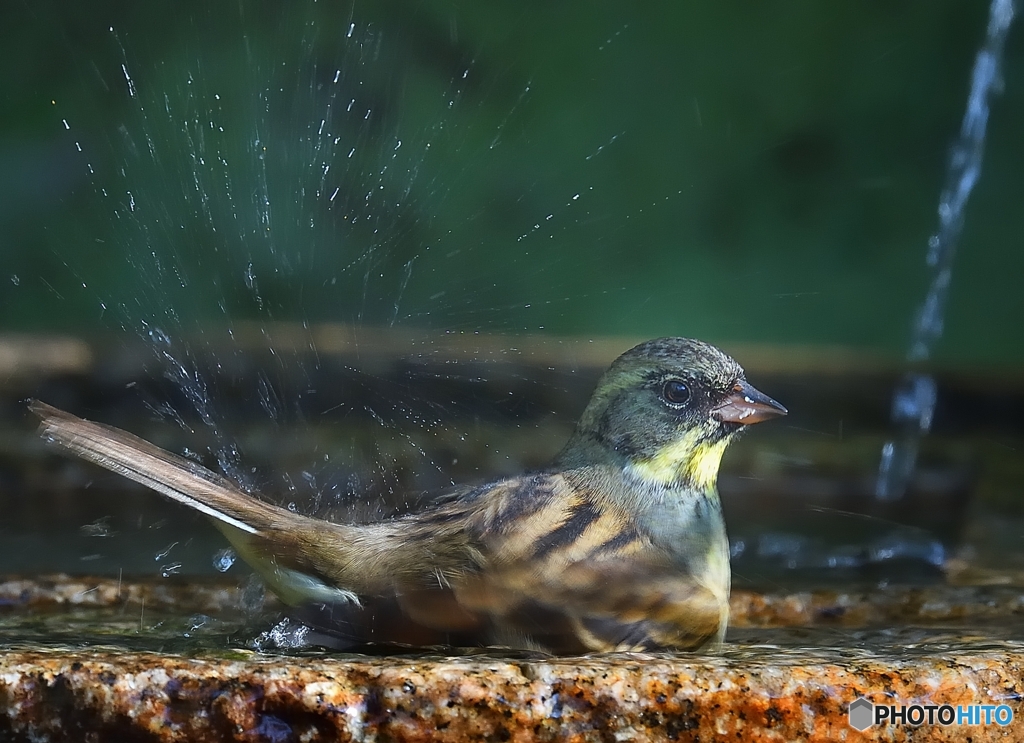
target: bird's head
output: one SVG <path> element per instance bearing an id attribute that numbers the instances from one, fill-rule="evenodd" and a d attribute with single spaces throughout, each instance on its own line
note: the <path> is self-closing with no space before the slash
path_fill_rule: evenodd
<path id="1" fill-rule="evenodd" d="M 732 437 L 748 425 L 786 414 L 785 408 L 747 383 L 739 363 L 713 346 L 694 339 L 661 338 L 638 345 L 617 358 L 601 378 L 573 436 L 557 460 L 560 465 L 572 467 L 615 462 L 629 468 L 631 474 L 653 484 L 687 486 L 702 490 L 714 487 L 722 455 Z"/>

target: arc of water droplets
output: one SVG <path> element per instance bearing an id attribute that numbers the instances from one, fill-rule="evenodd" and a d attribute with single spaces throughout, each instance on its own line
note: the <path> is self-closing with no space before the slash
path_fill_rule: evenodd
<path id="1" fill-rule="evenodd" d="M 910 363 L 926 361 L 943 332 L 944 318 L 952 272 L 952 263 L 963 226 L 966 203 L 980 175 L 989 111 L 989 96 L 1002 87 L 1001 69 L 1005 40 L 1015 13 L 1014 0 L 992 0 L 985 40 L 976 58 L 967 105 L 959 136 L 953 146 L 945 184 L 938 203 L 939 229 L 929 240 L 926 260 L 931 277 L 929 288 L 915 318 L 907 358 Z M 891 420 L 901 428 L 901 438 L 887 441 L 883 447 L 875 492 L 876 497 L 883 500 L 898 499 L 904 494 L 914 470 L 921 437 L 930 430 L 937 398 L 936 382 L 930 374 L 907 372 L 893 394 Z"/>

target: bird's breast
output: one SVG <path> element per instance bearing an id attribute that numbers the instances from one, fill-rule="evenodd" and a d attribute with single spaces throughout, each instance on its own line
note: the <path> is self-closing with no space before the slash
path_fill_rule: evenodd
<path id="1" fill-rule="evenodd" d="M 720 602 L 722 619 L 720 633 L 724 633 L 728 617 L 728 603 L 731 584 L 731 571 L 729 559 L 729 546 L 719 498 L 715 490 L 696 492 L 687 488 L 656 488 L 654 492 L 645 493 L 646 508 L 641 509 L 638 521 L 643 529 L 649 534 L 654 545 L 664 551 L 679 568 L 708 589 Z"/>

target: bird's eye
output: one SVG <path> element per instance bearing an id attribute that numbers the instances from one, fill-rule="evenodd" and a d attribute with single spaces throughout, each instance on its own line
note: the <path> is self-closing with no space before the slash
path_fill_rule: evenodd
<path id="1" fill-rule="evenodd" d="M 669 403 L 673 405 L 682 405 L 689 401 L 691 394 L 689 386 L 685 383 L 679 380 L 672 379 L 665 382 L 662 389 L 662 397 Z"/>

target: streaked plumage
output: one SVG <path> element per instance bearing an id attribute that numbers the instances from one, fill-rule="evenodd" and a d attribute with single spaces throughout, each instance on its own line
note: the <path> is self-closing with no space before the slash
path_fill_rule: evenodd
<path id="1" fill-rule="evenodd" d="M 358 603 L 365 599 L 393 600 L 414 623 L 446 632 L 476 633 L 493 643 L 566 652 L 628 648 L 697 648 L 722 639 L 727 624 L 730 577 L 727 540 L 715 483 L 722 454 L 733 435 L 748 424 L 786 413 L 784 408 L 746 383 L 740 365 L 714 347 L 695 340 L 668 338 L 643 343 L 620 356 L 603 376 L 570 441 L 548 470 L 474 487 L 459 487 L 440 494 L 417 512 L 375 524 L 347 525 L 310 518 L 266 503 L 239 490 L 235 484 L 189 460 L 173 455 L 121 430 L 83 420 L 36 401 L 30 407 L 42 418 L 41 435 L 74 453 L 207 514 L 281 599 L 291 605 Z"/>

